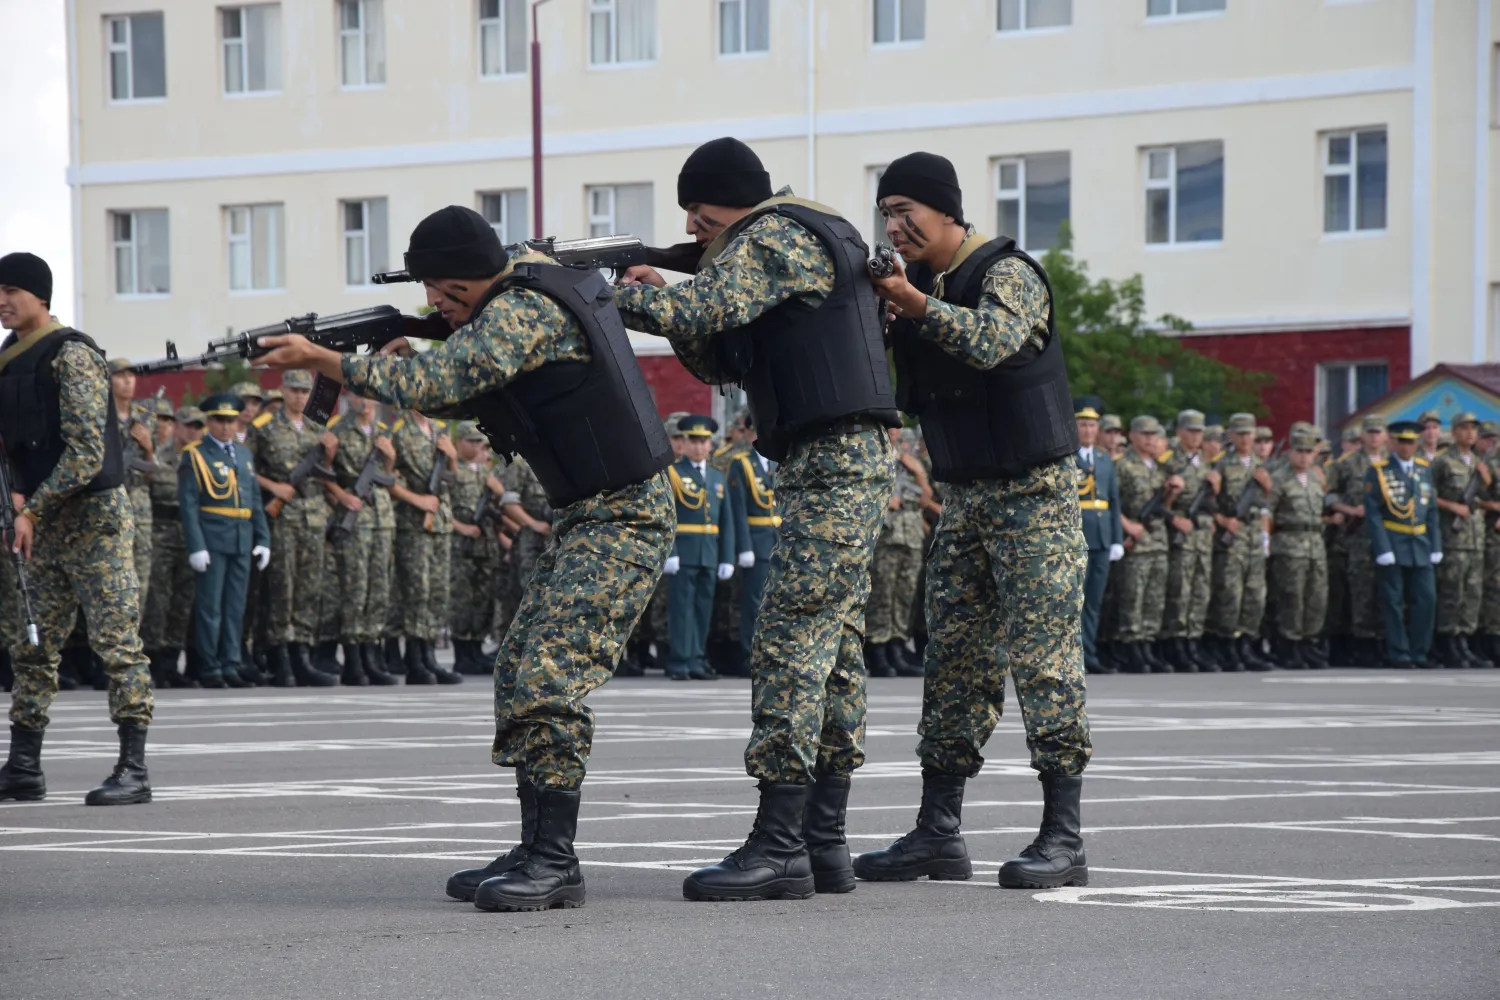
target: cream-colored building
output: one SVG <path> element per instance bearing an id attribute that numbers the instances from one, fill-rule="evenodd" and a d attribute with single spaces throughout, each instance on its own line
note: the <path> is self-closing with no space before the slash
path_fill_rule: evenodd
<path id="1" fill-rule="evenodd" d="M 1149 311 L 1187 317 L 1203 350 L 1279 374 L 1266 399 L 1278 424 L 1316 412 L 1325 423 L 1436 362 L 1489 360 L 1500 345 L 1500 267 L 1495 259 L 1492 136 L 1498 118 L 1494 0 L 554 0 L 539 9 L 545 141 L 544 230 L 562 237 L 625 231 L 662 244 L 683 238 L 674 176 L 695 144 L 730 133 L 752 143 L 778 183 L 834 206 L 870 229 L 874 184 L 883 163 L 915 148 L 943 153 L 957 164 L 970 221 L 1043 250 L 1068 219 L 1078 252 L 1096 276 L 1144 275 Z M 431 209 L 455 202 L 483 210 L 508 240 L 532 234 L 528 4 L 523 0 L 294 0 L 217 4 L 202 0 L 68 0 L 72 93 L 76 319 L 118 353 L 156 355 L 165 336 L 184 345 L 306 311 L 334 312 L 386 301 L 414 307 L 417 293 L 368 285 L 371 271 L 397 266 L 410 228 Z M 667 354 L 661 340 L 638 338 L 642 354 Z"/>

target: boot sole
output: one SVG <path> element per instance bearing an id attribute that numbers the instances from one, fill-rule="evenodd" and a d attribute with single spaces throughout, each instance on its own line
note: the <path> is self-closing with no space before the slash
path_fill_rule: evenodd
<path id="1" fill-rule="evenodd" d="M 967 881 L 973 877 L 972 863 L 966 860 L 960 863 L 951 861 L 938 863 L 929 862 L 907 869 L 881 872 L 861 873 L 856 867 L 855 874 L 859 880 L 877 882 L 904 882 L 915 881 L 925 876 L 932 881 Z"/>
<path id="2" fill-rule="evenodd" d="M 819 894 L 842 894 L 854 891 L 858 882 L 851 869 L 845 869 L 837 872 L 821 873 L 814 873 L 814 882 L 815 892 Z"/>
<path id="3" fill-rule="evenodd" d="M 563 909 L 580 908 L 585 905 L 584 889 L 581 885 L 561 888 L 543 899 L 525 900 L 495 896 L 488 897 L 482 902 L 476 898 L 473 903 L 477 909 L 489 912 L 538 912 L 553 909 Z"/>
<path id="4" fill-rule="evenodd" d="M 445 887 L 445 892 L 448 897 L 463 902 L 474 902 L 477 894 L 477 887 L 469 887 L 455 884 L 451 879 Z"/>
<path id="5" fill-rule="evenodd" d="M 21 802 L 40 801 L 46 798 L 46 791 L 28 792 L 0 794 L 0 801 L 12 801 Z"/>
<path id="6" fill-rule="evenodd" d="M 149 804 L 153 800 L 150 790 L 123 798 L 105 801 L 92 800 L 86 796 L 85 805 L 90 806 L 109 806 L 139 804 Z"/>
<path id="7" fill-rule="evenodd" d="M 689 881 L 684 881 L 683 896 L 688 901 L 733 902 L 787 899 L 809 899 L 817 892 L 814 877 L 775 880 L 755 889 L 738 892 L 712 891 L 701 888 Z"/>
<path id="8" fill-rule="evenodd" d="M 1058 876 L 1047 878 L 1034 878 L 1026 877 L 1018 878 L 1008 873 L 1002 868 L 998 877 L 999 884 L 1002 888 L 1021 889 L 1049 889 L 1070 886 L 1087 887 L 1089 879 L 1087 866 L 1073 867 Z"/>

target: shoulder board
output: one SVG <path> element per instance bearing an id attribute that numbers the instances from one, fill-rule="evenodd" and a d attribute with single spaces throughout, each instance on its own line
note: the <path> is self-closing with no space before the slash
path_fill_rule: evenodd
<path id="1" fill-rule="evenodd" d="M 1389 462 L 1385 459 L 1373 459 L 1371 463 L 1372 468 L 1384 468 Z"/>
<path id="2" fill-rule="evenodd" d="M 390 430 L 389 425 L 382 421 L 377 421 L 376 427 L 380 430 Z"/>
<path id="3" fill-rule="evenodd" d="M 201 445 L 201 441 L 196 441 L 185 444 L 183 450 L 185 451 L 198 449 Z"/>
<path id="4" fill-rule="evenodd" d="M 1170 461 L 1174 456 L 1174 452 L 1169 449 L 1160 456 L 1157 461 L 1160 463 Z"/>
<path id="5" fill-rule="evenodd" d="M 1416 457 L 1414 460 L 1415 464 L 1422 467 L 1430 467 L 1430 461 L 1421 457 Z"/>
<path id="6" fill-rule="evenodd" d="M 1332 461 L 1337 462 L 1345 462 L 1351 460 L 1355 455 L 1363 453 L 1359 448 L 1346 454 L 1340 456 Z"/>
<path id="7" fill-rule="evenodd" d="M 401 430 L 405 424 L 405 419 L 404 417 L 398 418 L 392 429 L 392 430 L 397 431 Z"/>
<path id="8" fill-rule="evenodd" d="M 337 426 L 342 421 L 343 414 L 335 414 L 328 420 L 327 428 L 331 429 Z"/>
<path id="9" fill-rule="evenodd" d="M 265 427 L 275 416 L 274 411 L 268 411 L 256 417 L 252 424 L 257 429 Z"/>

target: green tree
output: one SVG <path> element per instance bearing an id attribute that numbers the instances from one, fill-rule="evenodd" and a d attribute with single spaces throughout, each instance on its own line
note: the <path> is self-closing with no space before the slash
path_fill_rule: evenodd
<path id="1" fill-rule="evenodd" d="M 1223 419 L 1231 412 L 1259 410 L 1261 388 L 1273 381 L 1270 374 L 1239 369 L 1196 352 L 1160 329 L 1181 333 L 1191 329 L 1191 323 L 1180 317 L 1164 314 L 1153 324 L 1146 323 L 1143 279 L 1139 274 L 1120 281 L 1090 278 L 1086 263 L 1073 256 L 1071 233 L 1064 227 L 1059 245 L 1042 256 L 1053 290 L 1055 323 L 1064 346 L 1070 384 L 1075 395 L 1098 394 L 1108 408 L 1128 422 L 1134 415 L 1149 414 L 1169 422 L 1181 409 L 1201 409 L 1212 419 Z"/>
<path id="2" fill-rule="evenodd" d="M 233 358 L 204 371 L 205 396 L 232 391 L 233 386 L 241 382 L 259 383 L 258 374 L 242 358 Z"/>

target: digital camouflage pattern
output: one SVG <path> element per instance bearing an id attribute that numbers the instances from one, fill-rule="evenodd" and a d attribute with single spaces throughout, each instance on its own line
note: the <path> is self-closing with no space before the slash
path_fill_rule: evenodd
<path id="1" fill-rule="evenodd" d="M 1117 603 L 1114 640 L 1126 642 L 1154 641 L 1159 637 L 1165 611 L 1169 545 L 1165 522 L 1158 520 L 1151 524 L 1141 538 L 1132 541 L 1118 567 Z M 1132 447 L 1115 464 L 1122 517 L 1137 521 L 1143 509 L 1162 486 L 1167 474 L 1158 463 L 1144 459 Z"/>
<path id="2" fill-rule="evenodd" d="M 918 753 L 924 767 L 955 775 L 974 776 L 983 765 L 982 751 L 1003 712 L 1005 674 L 1013 675 L 1034 769 L 1042 772 L 1075 775 L 1084 771 L 1092 751 L 1085 706 L 1081 621 L 1086 554 L 1073 465 L 1066 461 L 1041 467 L 1021 477 L 966 485 L 942 484 L 944 503 L 929 555 L 925 601 L 929 642 L 926 649 L 923 705 Z"/>
<path id="3" fill-rule="evenodd" d="M 1265 602 L 1265 535 L 1261 515 L 1258 510 L 1243 525 L 1229 548 L 1216 544 L 1213 556 L 1213 580 L 1208 629 L 1215 636 L 1231 638 L 1257 633 Z M 1224 479 L 1218 498 L 1218 512 L 1225 517 L 1234 517 L 1240 496 L 1261 464 L 1252 456 L 1245 460 L 1230 451 L 1215 466 Z"/>
<path id="4" fill-rule="evenodd" d="M 505 564 L 500 591 L 496 635 L 503 635 L 513 619 L 537 561 L 547 542 L 547 536 L 523 527 L 515 536 Z M 543 523 L 551 524 L 553 513 L 541 483 L 525 459 L 517 455 L 505 470 L 503 481 L 506 491 L 516 495 L 517 501 L 530 516 Z"/>
<path id="5" fill-rule="evenodd" d="M 866 672 L 863 657 L 863 619 L 870 588 L 870 561 L 894 481 L 893 451 L 886 430 L 878 429 L 796 443 L 777 470 L 776 502 L 782 520 L 751 649 L 753 733 L 744 755 L 750 776 L 774 782 L 810 783 L 817 772 L 848 776 L 864 762 Z"/>
<path id="6" fill-rule="evenodd" d="M 1364 518 L 1360 515 L 1335 534 L 1335 548 L 1342 551 L 1349 634 L 1358 639 L 1372 640 L 1384 636 L 1377 602 L 1377 582 L 1370 539 L 1364 528 Z M 1370 457 L 1361 448 L 1332 462 L 1327 470 L 1327 495 L 1337 497 L 1337 502 L 1364 511 L 1364 478 L 1371 466 Z M 1337 558 L 1330 558 L 1330 573 Z"/>
<path id="7" fill-rule="evenodd" d="M 1166 639 L 1179 638 L 1200 639 L 1204 634 L 1211 595 L 1210 585 L 1212 568 L 1213 530 L 1212 504 L 1208 513 L 1199 514 L 1193 531 L 1183 536 L 1169 528 L 1169 550 L 1163 623 L 1159 637 Z M 1209 470 L 1200 453 L 1187 452 L 1175 444 L 1162 463 L 1165 474 L 1182 477 L 1185 487 L 1172 506 L 1172 515 L 1185 518 L 1206 479 Z"/>
<path id="8" fill-rule="evenodd" d="M 493 523 L 479 525 L 484 534 L 475 540 L 454 532 L 451 538 L 449 625 L 451 639 L 481 641 L 489 634 L 493 622 L 500 563 L 499 544 L 495 541 Z M 473 525 L 476 507 L 487 490 L 492 471 L 488 463 L 460 463 L 450 493 L 454 521 Z M 498 504 L 499 498 L 491 494 L 491 502 Z"/>
<path id="9" fill-rule="evenodd" d="M 1462 520 L 1444 510 L 1440 514 L 1443 560 L 1436 568 L 1437 611 L 1436 633 L 1440 635 L 1471 635 L 1478 629 L 1483 599 L 1484 559 L 1484 518 L 1481 511 Z M 1480 459 L 1471 453 L 1466 456 L 1455 445 L 1440 453 L 1431 463 L 1430 469 L 1437 497 L 1460 504 L 1470 478 L 1479 474 Z"/>
<path id="10" fill-rule="evenodd" d="M 1268 502 L 1272 520 L 1270 579 L 1277 598 L 1276 624 L 1280 635 L 1291 642 L 1317 638 L 1324 626 L 1328 588 L 1327 555 L 1323 537 L 1324 490 L 1322 477 L 1312 470 L 1299 476 L 1288 465 L 1272 477 L 1273 489 Z"/>
<path id="11" fill-rule="evenodd" d="M 966 308 L 941 301 L 942 287 L 941 278 L 927 302 L 926 315 L 914 325 L 920 336 L 935 343 L 952 356 L 980 369 L 990 369 L 1029 346 L 1041 349 L 1048 333 L 1049 298 L 1045 284 L 1035 270 L 1018 258 L 1007 258 L 994 263 L 986 272 L 978 305 L 974 308 Z M 949 270 L 955 269 L 966 255 L 988 242 L 990 238 L 971 232 Z"/>
<path id="12" fill-rule="evenodd" d="M 318 641 L 324 561 L 324 536 L 329 510 L 322 482 L 311 476 L 298 488 L 298 497 L 283 506 L 279 516 L 270 519 L 272 558 L 265 572 L 267 583 L 267 640 L 276 646 L 291 643 L 313 644 Z M 275 482 L 286 483 L 292 470 L 319 440 L 324 428 L 304 415 L 299 425 L 283 412 L 277 412 L 264 422 L 259 417 L 253 443 L 255 473 Z M 261 490 L 266 504 L 273 499 L 270 489 Z"/>
<path id="13" fill-rule="evenodd" d="M 439 509 L 428 521 L 428 514 L 408 503 L 396 502 L 395 574 L 392 601 L 401 618 L 403 635 L 434 642 L 447 622 L 452 524 L 449 483 L 445 480 L 438 485 Z M 434 462 L 449 462 L 436 446 L 437 435 L 448 433 L 442 423 L 431 419 L 425 432 L 414 414 L 408 412 L 393 425 L 392 440 L 396 453 L 395 470 L 404 488 L 417 493 L 426 493 Z"/>
<path id="14" fill-rule="evenodd" d="M 158 447 L 156 457 L 157 473 L 153 476 L 149 491 L 154 510 L 151 584 L 146 593 L 140 631 L 143 647 L 148 650 L 182 649 L 191 646 L 192 615 L 196 591 L 196 577 L 187 561 L 183 529 L 179 516 L 180 508 L 176 474 L 182 452 L 173 443 Z"/>
<path id="15" fill-rule="evenodd" d="M 361 643 L 377 643 L 383 635 L 389 606 L 395 527 L 394 504 L 387 489 L 377 486 L 358 514 L 353 531 L 335 530 L 329 546 L 333 575 L 326 592 L 337 597 L 340 638 Z M 352 415 L 331 419 L 330 427 L 339 442 L 332 467 L 342 488 L 352 491 L 378 436 L 388 436 L 390 430 L 383 422 L 364 429 Z M 341 519 L 344 511 L 336 506 L 330 516 Z"/>

